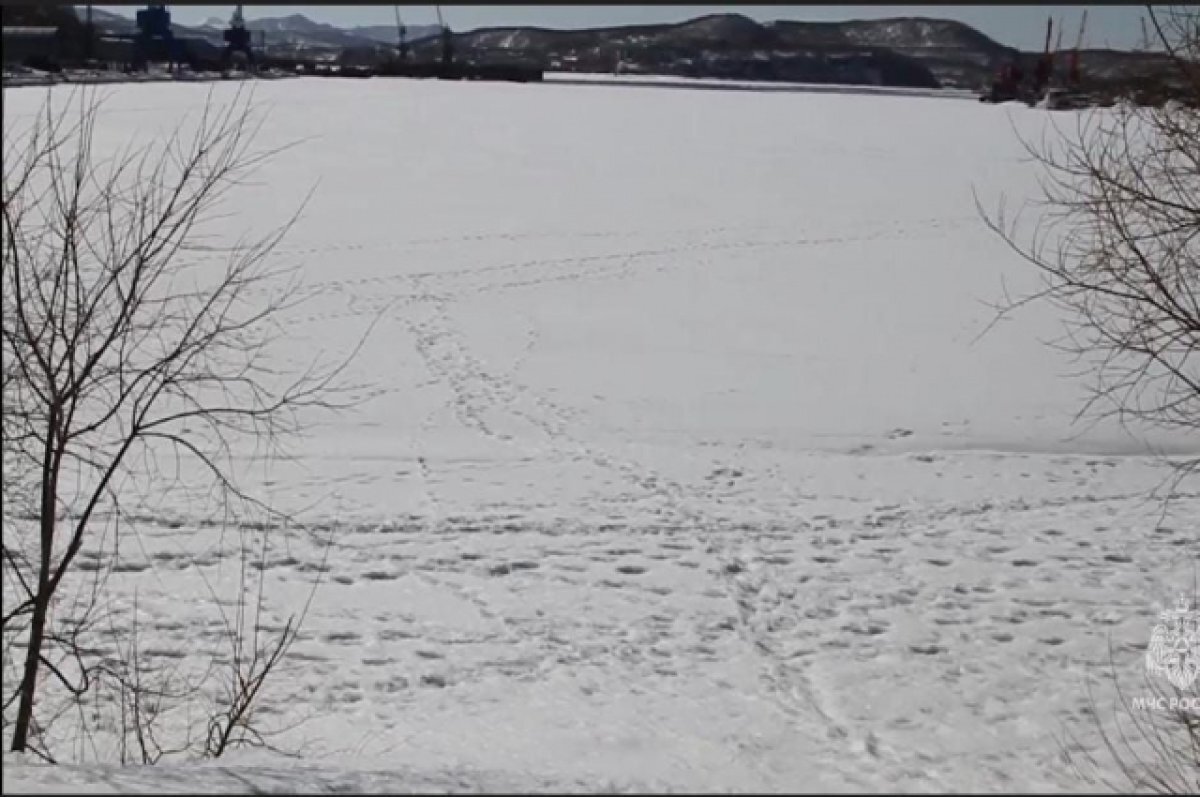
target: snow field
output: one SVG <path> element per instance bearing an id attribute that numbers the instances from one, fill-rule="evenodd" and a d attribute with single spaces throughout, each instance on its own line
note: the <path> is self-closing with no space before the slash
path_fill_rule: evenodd
<path id="1" fill-rule="evenodd" d="M 355 412 L 314 418 L 287 462 L 246 462 L 247 479 L 299 520 L 270 534 L 265 579 L 270 621 L 277 628 L 322 578 L 302 637 L 262 706 L 284 748 L 301 750 L 306 768 L 287 788 L 354 783 L 354 789 L 957 790 L 1088 790 L 1062 759 L 1059 741 L 1067 729 L 1094 751 L 1087 696 L 1113 663 L 1134 679 L 1158 609 L 1193 583 L 1200 495 L 1185 481 L 1168 507 L 1150 496 L 1171 474 L 1159 454 L 1195 455 L 1200 440 L 1072 422 L 1086 387 L 1045 343 L 1061 320 L 1034 306 L 980 336 L 1003 289 L 1030 289 L 1037 281 L 980 223 L 972 199 L 1032 198 L 1037 179 L 1013 133 L 1040 136 L 1046 113 L 914 97 L 637 90 L 609 87 L 296 79 L 257 86 L 266 143 L 298 141 L 234 197 L 233 212 L 205 230 L 217 240 L 282 222 L 314 185 L 315 194 L 275 257 L 301 270 L 309 300 L 289 317 L 281 364 L 345 350 L 375 323 L 349 375 L 374 391 Z M 190 667 L 222 643 L 219 604 L 236 591 L 238 535 L 181 486 L 148 501 L 112 582 L 119 608 L 137 604 L 146 654 Z M 160 787 L 197 778 L 209 789 L 280 783 L 281 758 L 261 750 L 236 756 L 231 770 L 170 769 L 165 775 L 7 766 L 6 782 Z M 110 89 L 101 146 L 172 126 L 210 87 L 124 84 Z M 37 109 L 42 90 L 5 90 L 6 125 Z M 83 570 L 96 570 L 110 553 L 89 550 Z"/>

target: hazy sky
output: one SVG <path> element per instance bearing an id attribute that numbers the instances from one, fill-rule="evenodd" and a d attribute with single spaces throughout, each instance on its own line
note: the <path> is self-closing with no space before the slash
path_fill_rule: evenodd
<path id="1" fill-rule="evenodd" d="M 1085 46 L 1129 49 L 1140 43 L 1143 6 L 1085 6 L 1051 5 L 1002 6 L 880 6 L 858 5 L 828 6 L 747 5 L 709 6 L 496 6 L 444 6 L 442 11 L 448 25 L 457 32 L 485 26 L 530 25 L 555 28 L 569 28 L 682 21 L 709 13 L 739 13 L 763 22 L 778 19 L 817 21 L 833 21 L 901 16 L 922 16 L 957 19 L 973 26 L 999 42 L 1028 50 L 1040 50 L 1044 41 L 1046 19 L 1049 15 L 1064 26 L 1063 46 L 1074 46 L 1083 9 L 1089 9 Z M 248 18 L 302 14 L 315 21 L 344 26 L 395 23 L 393 6 L 288 6 L 270 6 L 246 6 L 244 12 Z M 170 5 L 173 20 L 183 24 L 195 24 L 213 16 L 228 20 L 234 6 L 200 6 Z M 435 5 L 400 6 L 401 17 L 406 24 L 426 24 L 436 22 Z M 132 17 L 137 6 L 96 6 Z"/>

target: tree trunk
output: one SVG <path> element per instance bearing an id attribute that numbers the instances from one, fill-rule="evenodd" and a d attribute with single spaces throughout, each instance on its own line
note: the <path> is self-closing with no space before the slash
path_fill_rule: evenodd
<path id="1" fill-rule="evenodd" d="M 11 749 L 15 752 L 25 751 L 32 720 L 37 680 L 48 612 L 49 599 L 43 592 L 37 596 L 32 617 L 29 640 L 22 681 L 20 689 L 21 693 Z"/>
<path id="2" fill-rule="evenodd" d="M 11 750 L 15 752 L 26 751 L 31 726 L 47 618 L 52 597 L 50 586 L 52 554 L 56 523 L 57 480 L 60 460 L 55 449 L 55 435 L 60 414 L 56 405 L 51 410 L 43 455 L 40 516 L 41 546 L 36 593 L 21 687 L 19 704 Z"/>

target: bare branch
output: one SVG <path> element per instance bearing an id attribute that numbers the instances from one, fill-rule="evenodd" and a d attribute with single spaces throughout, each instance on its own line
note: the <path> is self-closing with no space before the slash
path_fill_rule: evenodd
<path id="1" fill-rule="evenodd" d="M 173 693 L 165 681 L 151 688 L 138 648 L 136 619 L 124 669 L 98 662 L 82 640 L 102 599 L 108 576 L 97 571 L 81 596 L 75 626 L 61 630 L 51 610 L 87 546 L 103 538 L 111 517 L 114 548 L 128 531 L 118 522 L 130 497 L 182 481 L 182 462 L 197 464 L 214 500 L 286 517 L 240 484 L 235 459 L 250 445 L 256 458 L 270 459 L 318 413 L 345 410 L 356 402 L 343 380 L 346 367 L 365 339 L 335 363 L 314 363 L 290 375 L 272 366 L 271 350 L 284 329 L 280 318 L 304 301 L 298 280 L 272 256 L 303 210 L 307 198 L 285 223 L 261 237 L 201 245 L 229 197 L 261 166 L 291 146 L 261 147 L 253 142 L 263 120 L 252 112 L 252 96 L 240 88 L 232 102 L 218 106 L 211 91 L 201 111 L 158 142 L 103 152 L 96 142 L 103 104 L 93 88 L 51 93 L 28 129 L 5 137 L 0 280 L 0 372 L 5 505 L 28 492 L 32 522 L 19 550 L 7 535 L 3 551 L 6 579 L 24 594 L 3 617 L 5 640 L 19 632 L 26 644 L 11 747 L 28 750 L 48 737 L 34 710 L 46 689 L 63 690 L 78 707 L 101 675 L 121 694 L 122 720 L 143 762 L 151 763 L 178 745 L 161 746 L 154 731 Z M 257 618 L 253 643 L 240 639 L 245 627 L 237 625 L 238 690 L 214 743 L 217 750 L 262 740 L 250 718 L 263 683 L 296 638 L 291 622 L 271 645 L 259 646 Z M 156 464 L 161 454 L 174 463 L 174 477 Z M 53 681 L 38 680 L 40 667 L 53 674 Z"/>

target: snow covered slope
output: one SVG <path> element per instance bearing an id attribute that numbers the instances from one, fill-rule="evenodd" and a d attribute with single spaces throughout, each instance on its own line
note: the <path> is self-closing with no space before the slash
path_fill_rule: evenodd
<path id="1" fill-rule="evenodd" d="M 1037 281 L 976 218 L 972 189 L 987 203 L 1032 197 L 1036 179 L 1012 130 L 1039 136 L 1048 116 L 1035 110 L 922 98 L 408 81 L 299 79 L 259 85 L 268 143 L 302 140 L 242 191 L 222 230 L 228 236 L 282 222 L 309 188 L 319 189 L 278 257 L 303 269 L 311 300 L 294 314 L 281 363 L 344 346 L 380 317 L 351 374 L 380 388 L 357 412 L 315 421 L 293 460 L 255 468 L 264 495 L 299 514 L 302 526 L 277 535 L 266 593 L 279 617 L 302 601 L 321 560 L 323 532 L 334 534 L 327 575 L 286 676 L 269 686 L 271 721 L 289 729 L 274 744 L 303 750 L 306 764 L 356 788 L 544 789 L 829 790 L 1087 790 L 1062 759 L 1058 740 L 1068 728 L 1089 748 L 1086 684 L 1106 673 L 1111 642 L 1118 668 L 1136 678 L 1157 610 L 1193 582 L 1200 500 L 1192 483 L 1167 507 L 1145 497 L 1170 474 L 1155 453 L 1198 454 L 1200 440 L 1071 421 L 1085 393 L 1069 362 L 1043 344 L 1060 326 L 1046 307 L 1029 308 L 980 338 L 1004 285 L 1019 292 Z M 216 540 L 201 509 L 175 492 L 145 516 L 112 584 L 138 598 L 145 644 L 168 657 L 219 643 L 205 582 L 231 578 L 233 539 Z M 111 89 L 102 147 L 168 127 L 203 101 L 209 85 L 123 85 Z M 54 772 L 5 762 L 5 788 L 174 788 L 191 770 Z M 288 763 L 263 752 L 232 760 L 233 772 L 269 785 Z M 5 126 L 35 112 L 42 90 L 5 90 Z M 320 788 L 307 774 L 285 788 Z"/>

